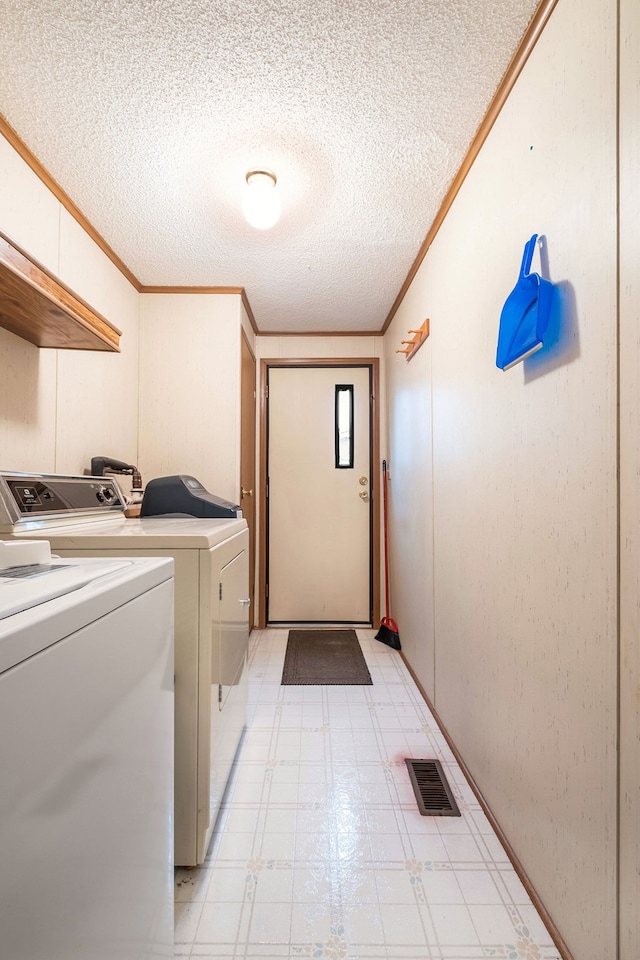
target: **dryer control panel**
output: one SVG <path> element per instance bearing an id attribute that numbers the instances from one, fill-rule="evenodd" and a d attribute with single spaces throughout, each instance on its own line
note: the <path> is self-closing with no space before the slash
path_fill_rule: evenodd
<path id="1" fill-rule="evenodd" d="M 25 521 L 51 519 L 62 520 L 66 517 L 79 516 L 104 516 L 124 512 L 125 504 L 116 481 L 110 478 L 85 476 L 79 477 L 11 472 L 0 472 L 0 528 L 15 525 Z"/>

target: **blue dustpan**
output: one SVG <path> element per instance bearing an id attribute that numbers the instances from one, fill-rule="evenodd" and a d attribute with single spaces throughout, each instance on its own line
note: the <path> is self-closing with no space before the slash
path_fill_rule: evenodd
<path id="1" fill-rule="evenodd" d="M 519 277 L 517 283 L 505 302 L 501 314 L 497 350 L 496 365 L 504 371 L 542 348 L 544 335 L 547 328 L 552 305 L 554 285 L 537 274 L 529 272 L 538 235 L 534 234 L 525 246 Z"/>

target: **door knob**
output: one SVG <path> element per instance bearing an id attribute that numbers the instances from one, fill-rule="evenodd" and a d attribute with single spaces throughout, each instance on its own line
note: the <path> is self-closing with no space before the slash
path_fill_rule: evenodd
<path id="1" fill-rule="evenodd" d="M 360 491 L 359 496 L 363 501 L 367 501 L 369 497 L 367 491 Z"/>
<path id="2" fill-rule="evenodd" d="M 241 487 L 241 495 L 244 499 L 244 497 L 248 497 L 253 495 L 253 489 L 247 490 L 243 487 Z"/>

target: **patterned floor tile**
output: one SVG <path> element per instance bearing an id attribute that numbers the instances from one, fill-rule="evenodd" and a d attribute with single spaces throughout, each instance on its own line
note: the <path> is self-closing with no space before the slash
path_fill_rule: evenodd
<path id="1" fill-rule="evenodd" d="M 248 724 L 206 863 L 198 869 L 176 871 L 176 957 L 224 960 L 469 960 L 560 960 L 557 951 L 398 653 L 373 640 L 374 630 L 357 631 L 374 683 L 364 687 L 280 686 L 288 630 L 270 629 L 251 635 Z M 463 816 L 457 818 L 420 817 L 403 757 L 440 758 Z"/>

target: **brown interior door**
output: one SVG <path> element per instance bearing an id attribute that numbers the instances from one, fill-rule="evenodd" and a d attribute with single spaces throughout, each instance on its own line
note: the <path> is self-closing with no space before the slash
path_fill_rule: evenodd
<path id="1" fill-rule="evenodd" d="M 255 480 L 256 407 L 256 361 L 243 330 L 241 338 L 241 462 L 240 473 L 241 479 L 240 502 L 249 530 L 249 594 L 251 601 L 249 616 L 250 629 L 254 623 L 255 545 L 255 503 L 256 499 Z"/>

